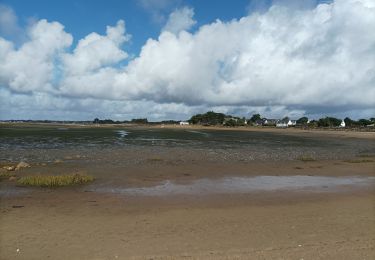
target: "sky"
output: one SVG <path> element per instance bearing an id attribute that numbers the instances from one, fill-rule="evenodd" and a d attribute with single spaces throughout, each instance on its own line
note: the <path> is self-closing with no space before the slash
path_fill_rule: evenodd
<path id="1" fill-rule="evenodd" d="M 325 116 L 367 118 L 375 116 L 375 0 L 238 0 L 234 1 L 196 0 L 105 0 L 71 0 L 59 1 L 37 0 L 0 0 L 0 120 L 16 119 L 91 120 L 97 117 L 124 120 L 147 117 L 151 121 L 171 119 L 186 120 L 194 114 L 213 111 L 248 117 L 257 112 L 268 118 L 299 117 L 319 118 Z"/>

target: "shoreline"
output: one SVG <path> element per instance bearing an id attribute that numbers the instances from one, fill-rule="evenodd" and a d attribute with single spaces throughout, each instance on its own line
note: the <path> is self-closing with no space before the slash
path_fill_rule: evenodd
<path id="1" fill-rule="evenodd" d="M 202 259 L 216 259 L 283 258 L 298 259 L 302 258 L 345 259 L 371 258 L 375 255 L 374 244 L 375 238 L 371 228 L 374 214 L 373 202 L 375 198 L 373 189 L 359 190 L 348 190 L 344 192 L 324 193 L 299 193 L 283 191 L 195 196 L 144 197 L 92 192 L 72 189 L 36 189 L 32 192 L 19 196 L 1 199 L 0 257 L 6 259 L 18 258 L 23 259 Z"/>
<path id="2" fill-rule="evenodd" d="M 307 128 L 295 127 L 281 128 L 265 126 L 241 126 L 237 127 L 219 126 L 186 125 L 180 126 L 182 125 L 154 124 L 147 125 L 137 124 L 106 124 L 96 125 L 92 124 L 56 123 L 24 123 L 16 122 L 18 123 L 0 122 L 0 129 L 3 127 L 44 127 L 48 128 L 61 127 L 82 128 L 94 128 L 92 129 L 108 128 L 149 129 L 170 129 L 179 130 L 177 129 L 185 130 L 190 129 L 197 130 L 218 131 L 216 130 L 231 131 L 241 131 L 260 132 L 279 133 L 292 135 L 294 134 L 298 135 L 299 134 L 306 135 L 310 134 L 317 135 L 329 135 L 337 137 L 350 137 L 371 139 L 375 139 L 375 128 Z"/>
<path id="3" fill-rule="evenodd" d="M 5 259 L 213 259 L 279 259 L 371 259 L 375 257 L 373 225 L 375 213 L 374 205 L 375 197 L 375 156 L 371 145 L 372 135 L 358 133 L 362 140 L 336 132 L 332 135 L 324 133 L 318 135 L 283 129 L 274 129 L 284 135 L 283 140 L 288 139 L 287 135 L 317 137 L 313 138 L 292 138 L 290 142 L 296 141 L 309 152 L 317 145 L 317 157 L 311 158 L 290 159 L 293 154 L 286 154 L 287 149 L 279 145 L 266 147 L 264 153 L 268 154 L 277 150 L 276 155 L 265 159 L 243 160 L 264 147 L 240 146 L 219 147 L 220 141 L 208 148 L 204 142 L 195 149 L 189 146 L 176 147 L 164 146 L 122 146 L 105 149 L 101 146 L 77 149 L 77 145 L 47 150 L 49 157 L 44 157 L 44 148 L 27 147 L 17 152 L 10 151 L 8 155 L 12 158 L 19 153 L 28 158 L 37 158 L 29 167 L 14 172 L 18 176 L 39 175 L 57 175 L 78 172 L 86 173 L 97 178 L 92 184 L 59 188 L 24 188 L 9 180 L 0 181 L 0 191 L 25 191 L 8 196 L 0 195 L 0 258 Z M 258 185 L 263 176 L 267 176 L 266 183 L 274 181 L 279 185 L 293 180 L 294 176 L 302 176 L 302 185 L 298 189 L 246 190 L 242 193 L 231 190 L 239 185 Z M 168 180 L 172 185 L 172 192 L 167 191 L 166 196 L 153 193 L 149 197 L 120 192 L 125 189 L 160 190 Z M 363 186 L 345 182 L 337 190 L 324 181 L 347 180 L 354 176 L 364 179 L 367 184 Z M 338 159 L 319 159 L 318 155 L 333 153 Z M 317 192 L 307 184 L 311 180 L 318 180 Z M 361 148 L 351 158 L 348 154 L 354 146 Z M 188 129 L 207 132 L 215 129 L 189 127 Z M 173 193 L 174 185 L 188 192 Z M 325 145 L 331 137 L 337 140 Z M 47 163 L 39 158 L 52 159 Z M 292 150 L 299 148 L 294 142 Z M 238 178 L 239 183 L 229 182 Z M 241 141 L 236 131 L 236 140 Z M 338 153 L 343 153 L 345 158 L 341 158 Z M 225 137 L 227 133 L 217 133 Z M 194 186 L 198 181 L 198 189 Z M 280 140 L 280 135 L 274 141 Z"/>

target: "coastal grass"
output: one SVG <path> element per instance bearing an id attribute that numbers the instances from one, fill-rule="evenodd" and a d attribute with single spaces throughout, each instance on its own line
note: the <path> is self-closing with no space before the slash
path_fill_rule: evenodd
<path id="1" fill-rule="evenodd" d="M 375 157 L 375 154 L 359 154 L 358 157 L 364 158 Z"/>
<path id="2" fill-rule="evenodd" d="M 50 187 L 59 187 L 70 186 L 88 183 L 93 181 L 94 177 L 86 175 L 76 174 L 73 174 L 69 175 L 65 175 L 51 176 L 53 175 L 45 176 L 40 175 L 34 176 L 29 176 L 21 177 L 17 182 L 21 185 L 29 186 Z"/>
<path id="3" fill-rule="evenodd" d="M 159 157 L 154 157 L 146 159 L 151 162 L 160 162 L 164 161 L 164 159 Z"/>
<path id="4" fill-rule="evenodd" d="M 361 159 L 357 159 L 345 160 L 345 162 L 352 163 L 366 163 L 373 162 L 375 161 L 371 159 L 367 159 L 363 158 Z"/>
<path id="5" fill-rule="evenodd" d="M 313 161 L 317 161 L 312 157 L 307 155 L 303 155 L 303 156 L 298 157 L 298 160 L 305 162 Z"/>
<path id="6" fill-rule="evenodd" d="M 0 181 L 4 179 L 8 179 L 8 178 L 16 176 L 14 175 L 16 174 L 9 172 L 0 172 Z"/>

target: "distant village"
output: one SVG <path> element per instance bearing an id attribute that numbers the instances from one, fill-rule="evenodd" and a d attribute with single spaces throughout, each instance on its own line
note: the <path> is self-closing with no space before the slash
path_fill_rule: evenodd
<path id="1" fill-rule="evenodd" d="M 311 120 L 306 117 L 302 117 L 296 120 L 285 117 L 281 119 L 272 119 L 263 117 L 259 114 L 253 114 L 249 119 L 243 118 L 227 115 L 220 113 L 216 113 L 211 111 L 204 114 L 199 114 L 192 116 L 190 120 L 186 121 L 181 121 L 180 125 L 196 124 L 209 126 L 210 125 L 239 126 L 257 126 L 274 127 L 283 128 L 300 126 L 303 127 L 334 127 L 339 128 L 352 127 L 365 127 L 374 128 L 375 122 L 375 118 L 365 119 L 353 120 L 347 117 L 344 120 L 332 117 L 327 117 L 321 118 L 317 120 Z"/>
<path id="2" fill-rule="evenodd" d="M 122 121 L 107 119 L 102 120 L 96 117 L 93 121 L 72 121 L 44 120 L 4 120 L 0 121 L 4 123 L 28 123 L 61 124 L 100 125 L 114 125 L 118 124 L 137 125 L 175 125 L 186 126 L 190 125 L 213 126 L 222 126 L 231 127 L 244 126 L 267 127 L 287 128 L 290 127 L 313 128 L 323 127 L 328 128 L 365 128 L 371 130 L 375 130 L 375 117 L 367 119 L 352 120 L 348 117 L 341 119 L 333 117 L 326 117 L 311 120 L 305 116 L 298 119 L 293 119 L 286 117 L 279 119 L 262 117 L 260 114 L 252 114 L 249 118 L 232 116 L 221 113 L 217 113 L 213 111 L 210 111 L 203 114 L 198 114 L 194 115 L 188 120 L 183 121 L 179 120 L 167 120 L 150 122 L 147 118 L 138 118 Z"/>

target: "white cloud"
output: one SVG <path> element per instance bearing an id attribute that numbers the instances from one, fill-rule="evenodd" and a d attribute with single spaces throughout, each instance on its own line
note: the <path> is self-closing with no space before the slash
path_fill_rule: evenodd
<path id="1" fill-rule="evenodd" d="M 154 22 L 159 24 L 163 24 L 165 22 L 166 18 L 166 12 L 168 12 L 180 4 L 181 0 L 139 0 L 138 2 L 141 7 L 149 13 L 151 14 L 151 17 Z"/>
<path id="2" fill-rule="evenodd" d="M 28 29 L 28 34 L 29 40 L 16 50 L 13 44 L 0 37 L 0 53 L 1 57 L 0 66 L 0 84 L 4 85 L 14 91 L 20 92 L 41 91 L 52 91 L 53 74 L 55 69 L 55 60 L 64 49 L 72 44 L 72 36 L 64 31 L 64 27 L 59 22 L 49 22 L 43 19 L 38 22 Z"/>
<path id="3" fill-rule="evenodd" d="M 141 111 L 149 106 L 166 109 L 165 115 L 178 109 L 187 113 L 203 109 L 214 108 L 220 110 L 250 112 L 257 109 L 275 115 L 291 113 L 297 115 L 305 113 L 314 114 L 324 108 L 325 113 L 344 111 L 364 111 L 368 114 L 374 113 L 375 87 L 375 29 L 375 8 L 372 0 L 337 0 L 329 4 L 321 4 L 312 9 L 300 8 L 294 9 L 284 5 L 275 5 L 262 13 L 253 13 L 240 19 L 227 22 L 218 21 L 202 26 L 192 33 L 186 31 L 193 23 L 193 9 L 179 9 L 170 15 L 170 20 L 157 39 L 149 39 L 143 46 L 139 56 L 129 61 L 126 66 L 121 66 L 128 55 L 122 48 L 130 36 L 126 34 L 124 22 L 120 21 L 113 27 L 107 27 L 106 35 L 92 33 L 80 40 L 72 52 L 66 49 L 71 46 L 72 36 L 63 31 L 63 26 L 56 22 L 39 21 L 29 31 L 29 40 L 18 49 L 10 42 L 0 38 L 0 85 L 14 92 L 30 92 L 47 97 L 63 95 L 63 99 L 74 96 L 78 100 L 96 99 L 108 104 L 107 111 L 113 111 L 125 104 L 132 104 L 140 108 L 132 111 Z"/>
<path id="4" fill-rule="evenodd" d="M 194 35 L 184 32 L 177 36 L 163 31 L 158 40 L 150 40 L 145 44 L 139 57 L 132 61 L 120 77 L 122 86 L 134 86 L 132 98 L 144 98 L 162 102 L 175 101 L 190 104 L 235 105 L 258 105 L 315 106 L 326 105 L 333 106 L 372 106 L 375 95 L 374 82 L 375 60 L 375 32 L 367 29 L 375 26 L 375 10 L 367 7 L 364 1 L 337 1 L 331 5 L 323 4 L 312 10 L 297 11 L 276 5 L 264 14 L 256 14 L 226 23 L 219 21 L 203 26 Z"/>
<path id="5" fill-rule="evenodd" d="M 0 34 L 16 39 L 18 39 L 23 32 L 22 31 L 18 24 L 18 19 L 16 15 L 13 10 L 9 7 L 5 5 L 0 4 Z"/>
<path id="6" fill-rule="evenodd" d="M 130 36 L 125 34 L 125 25 L 124 21 L 120 20 L 115 27 L 107 26 L 106 35 L 104 36 L 94 33 L 88 35 L 79 41 L 72 54 L 65 54 L 63 57 L 63 64 L 66 73 L 70 75 L 79 75 L 98 69 L 118 63 L 129 56 L 121 48 L 123 43 L 128 40 Z"/>
<path id="7" fill-rule="evenodd" d="M 167 22 L 163 29 L 164 31 L 168 31 L 175 34 L 179 33 L 181 31 L 185 30 L 189 30 L 192 26 L 196 24 L 196 22 L 193 18 L 194 14 L 194 10 L 192 8 L 186 7 L 182 7 L 184 8 L 177 9 L 170 14 Z"/>

